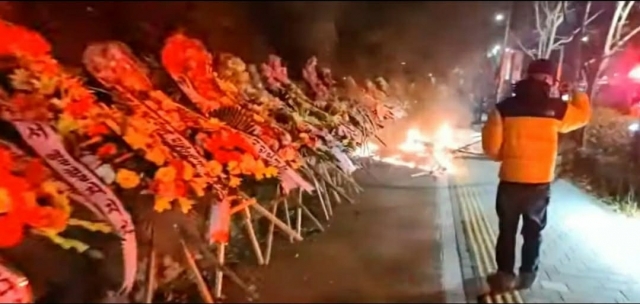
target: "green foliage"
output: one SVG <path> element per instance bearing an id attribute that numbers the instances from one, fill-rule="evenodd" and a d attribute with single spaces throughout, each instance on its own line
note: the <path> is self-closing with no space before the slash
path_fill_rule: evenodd
<path id="1" fill-rule="evenodd" d="M 631 159 L 632 133 L 628 130 L 628 126 L 639 119 L 630 115 L 623 114 L 614 109 L 602 107 L 596 107 L 593 111 L 592 119 L 586 129 L 586 145 L 583 153 L 575 153 L 574 148 L 562 156 L 561 172 L 586 190 L 599 197 L 605 202 L 615 207 L 618 211 L 630 215 L 637 215 L 640 207 L 637 198 L 639 193 L 635 190 L 640 188 L 640 179 L 635 177 L 634 160 Z"/>
<path id="2" fill-rule="evenodd" d="M 631 133 L 628 129 L 629 125 L 638 119 L 632 116 L 623 114 L 613 109 L 602 107 L 594 108 L 592 118 L 586 130 L 587 134 L 587 150 L 596 152 L 603 156 L 614 156 L 623 159 L 628 158 L 630 145 L 631 147 Z"/>

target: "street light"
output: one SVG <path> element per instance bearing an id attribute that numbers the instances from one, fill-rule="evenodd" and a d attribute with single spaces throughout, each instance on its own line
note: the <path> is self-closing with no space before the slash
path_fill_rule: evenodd
<path id="1" fill-rule="evenodd" d="M 495 16 L 495 21 L 500 22 L 502 22 L 505 18 L 504 14 L 502 13 L 497 13 Z"/>

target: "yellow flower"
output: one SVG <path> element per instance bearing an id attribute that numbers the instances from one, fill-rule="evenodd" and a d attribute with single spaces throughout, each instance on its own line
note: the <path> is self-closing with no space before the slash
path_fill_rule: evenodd
<path id="1" fill-rule="evenodd" d="M 207 125 L 210 128 L 214 130 L 217 130 L 221 128 L 224 124 L 224 123 L 219 120 L 215 118 L 210 118 Z"/>
<path id="2" fill-rule="evenodd" d="M 240 168 L 242 173 L 248 175 L 255 171 L 256 167 L 257 164 L 255 159 L 249 154 L 245 154 L 242 156 L 242 160 L 240 164 Z"/>
<path id="3" fill-rule="evenodd" d="M 71 208 L 70 201 L 66 193 L 61 193 L 61 187 L 65 184 L 55 181 L 47 181 L 40 185 L 40 190 L 48 195 L 52 198 L 52 202 L 55 208 L 62 210 L 67 214 L 71 213 Z"/>
<path id="4" fill-rule="evenodd" d="M 177 201 L 179 205 L 182 212 L 186 214 L 187 213 L 190 211 L 194 202 L 193 201 L 186 198 L 178 198 L 178 200 Z"/>
<path id="5" fill-rule="evenodd" d="M 260 159 L 259 159 L 255 162 L 255 166 L 253 174 L 256 179 L 256 180 L 260 181 L 261 180 L 265 177 L 264 174 L 266 168 L 264 162 Z"/>
<path id="6" fill-rule="evenodd" d="M 264 118 L 259 115 L 255 114 L 253 114 L 253 118 L 256 122 L 261 123 L 265 121 Z"/>
<path id="7" fill-rule="evenodd" d="M 207 184 L 207 179 L 205 178 L 194 178 L 189 181 L 189 184 L 197 197 L 201 197 L 205 195 L 204 189 L 206 188 Z"/>
<path id="8" fill-rule="evenodd" d="M 4 188 L 0 188 L 0 213 L 5 213 L 11 211 L 12 207 L 12 201 L 8 191 Z"/>
<path id="9" fill-rule="evenodd" d="M 162 182 L 166 182 L 166 183 L 174 181 L 176 177 L 177 172 L 175 168 L 168 166 L 170 167 L 163 167 L 157 170 L 155 174 L 154 178 L 161 181 Z"/>
<path id="10" fill-rule="evenodd" d="M 278 176 L 278 172 L 279 173 L 277 168 L 272 166 L 268 166 L 264 171 L 264 173 L 265 177 L 270 178 Z"/>
<path id="11" fill-rule="evenodd" d="M 220 163 L 214 160 L 207 162 L 207 169 L 210 173 L 210 174 L 214 176 L 218 176 L 222 174 L 223 167 L 222 166 Z"/>
<path id="12" fill-rule="evenodd" d="M 183 164 L 183 177 L 182 175 L 183 180 L 188 181 L 192 179 L 194 175 L 194 168 L 189 164 L 185 162 Z"/>
<path id="13" fill-rule="evenodd" d="M 35 82 L 35 86 L 37 87 L 39 93 L 45 95 L 52 95 L 56 90 L 58 86 L 59 80 L 57 77 L 52 77 L 43 75 L 39 77 L 39 81 Z"/>
<path id="14" fill-rule="evenodd" d="M 146 151 L 145 155 L 145 159 L 146 159 L 150 161 L 156 165 L 159 166 L 165 163 L 166 162 L 166 158 L 161 148 L 157 147 L 156 147 Z"/>
<path id="15" fill-rule="evenodd" d="M 131 146 L 132 149 L 144 149 L 148 142 L 149 142 L 149 138 L 129 128 L 130 129 L 127 129 L 126 133 L 123 137 L 124 141 Z"/>
<path id="16" fill-rule="evenodd" d="M 227 169 L 231 175 L 237 175 L 241 174 L 241 171 L 239 165 L 237 161 L 229 161 L 227 165 Z"/>
<path id="17" fill-rule="evenodd" d="M 131 189 L 137 187 L 140 183 L 140 178 L 138 174 L 136 172 L 125 169 L 118 169 L 117 173 L 116 174 L 116 183 L 121 187 L 125 189 Z"/>
<path id="18" fill-rule="evenodd" d="M 240 178 L 233 176 L 231 176 L 229 182 L 229 186 L 234 188 L 240 185 L 242 180 Z"/>
<path id="19" fill-rule="evenodd" d="M 73 118 L 66 114 L 62 114 L 59 119 L 56 125 L 57 131 L 63 136 L 65 136 L 71 132 L 77 130 L 79 126 Z"/>
<path id="20" fill-rule="evenodd" d="M 154 210 L 157 212 L 161 212 L 166 211 L 171 209 L 171 203 L 172 199 L 170 198 L 157 196 L 155 197 L 154 206 Z"/>

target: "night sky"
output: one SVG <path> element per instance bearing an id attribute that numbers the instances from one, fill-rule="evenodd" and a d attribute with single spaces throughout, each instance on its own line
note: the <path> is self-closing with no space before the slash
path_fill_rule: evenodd
<path id="1" fill-rule="evenodd" d="M 36 28 L 53 41 L 57 57 L 68 63 L 77 62 L 86 42 L 104 39 L 119 39 L 131 45 L 138 51 L 152 54 L 157 51 L 167 33 L 179 28 L 199 37 L 215 50 L 231 51 L 250 61 L 263 60 L 268 53 L 274 52 L 281 55 L 292 66 L 300 66 L 310 55 L 317 55 L 325 65 L 330 65 L 338 72 L 359 76 L 438 73 L 447 72 L 455 65 L 483 54 L 492 45 L 501 41 L 503 29 L 492 20 L 494 13 L 507 5 L 503 2 L 405 2 L 401 1 L 377 2 L 370 1 L 356 2 L 329 1 L 323 2 L 188 2 L 113 1 L 109 2 L 75 1 L 71 2 L 59 1 L 35 2 L 11 2 L 9 9 L 2 10 L 5 18 Z"/>

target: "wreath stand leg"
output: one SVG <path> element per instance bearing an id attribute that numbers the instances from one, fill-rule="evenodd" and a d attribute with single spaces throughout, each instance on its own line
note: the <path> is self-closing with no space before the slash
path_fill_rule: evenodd
<path id="1" fill-rule="evenodd" d="M 265 208 L 259 204 L 252 204 L 251 206 L 261 215 L 265 217 L 275 224 L 279 228 L 287 234 L 294 240 L 299 241 L 303 240 L 302 236 L 295 231 L 286 224 L 276 217 Z"/>
<path id="2" fill-rule="evenodd" d="M 216 298 L 221 298 L 222 296 L 223 276 L 223 272 L 220 270 L 216 272 L 215 286 L 214 293 Z M 218 243 L 220 244 L 217 244 L 217 255 L 216 259 L 219 265 L 224 266 L 225 262 L 225 258 L 226 246 L 225 244 Z"/>
<path id="3" fill-rule="evenodd" d="M 296 231 L 300 236 L 302 233 L 302 211 L 301 207 L 302 203 L 302 194 L 303 190 L 299 188 L 298 192 L 298 196 L 296 212 Z"/>
<path id="4" fill-rule="evenodd" d="M 270 261 L 272 249 L 274 235 L 275 229 L 275 223 L 272 221 L 269 226 L 267 240 L 265 251 L 264 258 L 265 265 L 268 265 Z M 275 215 L 277 214 L 278 209 L 280 202 L 280 200 L 276 200 L 273 205 L 272 208 L 271 213 Z"/>
<path id="5" fill-rule="evenodd" d="M 312 220 L 318 229 L 322 232 L 326 231 L 320 222 L 305 205 L 301 203 L 300 206 L 300 208 L 304 213 L 307 216 Z"/>
<path id="6" fill-rule="evenodd" d="M 326 203 L 324 198 L 323 191 L 325 189 L 321 189 L 321 188 L 315 176 L 312 176 L 313 181 L 316 188 L 316 192 L 320 201 L 321 206 L 326 220 L 329 221 L 330 218 Z"/>
<path id="7" fill-rule="evenodd" d="M 321 181 L 322 185 L 322 191 L 321 195 L 325 196 L 324 197 L 325 202 L 326 202 L 329 214 L 332 218 L 333 214 L 332 205 L 332 202 L 329 195 L 329 188 L 328 190 L 325 180 Z"/>
<path id="8" fill-rule="evenodd" d="M 264 265 L 265 263 L 259 243 L 257 239 L 253 225 L 251 219 L 251 213 L 248 207 L 243 209 L 244 216 L 245 222 L 245 226 L 254 250 L 256 257 L 258 265 Z"/>
<path id="9" fill-rule="evenodd" d="M 216 273 L 220 272 L 226 277 L 230 279 L 232 283 L 236 284 L 239 287 L 251 298 L 257 298 L 257 294 L 254 286 L 251 286 L 244 282 L 236 273 L 231 270 L 225 265 L 220 263 L 219 259 L 211 253 L 209 248 L 203 245 L 198 246 L 199 251 L 203 256 L 207 262 L 211 264 L 214 268 Z M 224 251 L 223 253 L 223 259 L 224 257 Z M 224 262 L 224 258 L 222 261 Z"/>
<path id="10" fill-rule="evenodd" d="M 186 245 L 183 239 L 181 237 L 180 241 L 187 263 L 196 279 L 196 283 L 199 291 L 204 303 L 214 303 L 213 298 L 206 283 L 203 278 L 198 268 L 194 258 L 192 254 Z"/>
<path id="11" fill-rule="evenodd" d="M 291 221 L 289 211 L 290 210 L 289 207 L 288 200 L 286 197 L 284 200 L 284 206 L 286 225 L 290 230 L 292 226 L 291 223 Z M 289 235 L 289 240 L 292 244 L 294 240 L 293 236 Z"/>
<path id="12" fill-rule="evenodd" d="M 149 254 L 147 260 L 147 268 L 145 289 L 144 298 L 144 303 L 153 303 L 153 298 L 155 293 L 156 283 L 156 275 L 157 271 L 156 262 L 157 256 L 155 248 L 155 229 L 151 225 L 151 238 Z"/>

